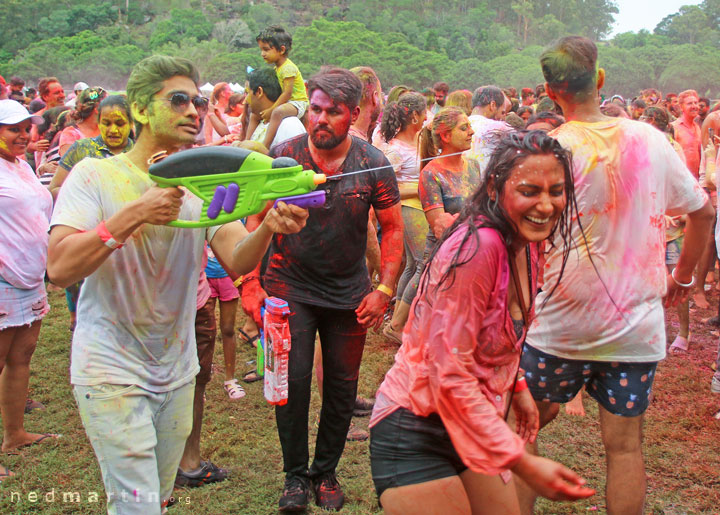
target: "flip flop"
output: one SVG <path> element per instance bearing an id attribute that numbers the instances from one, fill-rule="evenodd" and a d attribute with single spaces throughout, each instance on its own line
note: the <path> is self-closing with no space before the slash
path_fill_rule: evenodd
<path id="1" fill-rule="evenodd" d="M 686 353 L 688 350 L 688 345 L 689 343 L 687 339 L 679 336 L 678 335 L 671 345 L 669 349 L 670 354 L 677 355 Z"/>
<path id="2" fill-rule="evenodd" d="M 264 380 L 264 376 L 262 376 L 258 375 L 256 370 L 252 370 L 244 374 L 242 380 L 247 383 L 251 383 Z"/>
<path id="3" fill-rule="evenodd" d="M 257 343 L 256 343 L 259 339 L 260 338 L 259 334 L 255 334 L 257 335 L 251 337 L 245 332 L 241 329 L 238 329 L 238 331 L 242 337 L 242 340 L 250 346 L 250 347 L 255 348 L 257 347 Z"/>
<path id="4" fill-rule="evenodd" d="M 4 480 L 15 475 L 10 469 L 4 466 L 0 466 L 3 470 L 0 474 L 0 483 Z"/>
<path id="5" fill-rule="evenodd" d="M 22 445 L 10 450 L 5 452 L 5 454 L 12 455 L 20 454 L 17 452 L 25 448 L 40 444 L 43 441 L 49 438 L 54 438 L 56 439 L 61 437 L 63 435 L 59 434 L 45 433 L 38 438 L 32 442 Z"/>

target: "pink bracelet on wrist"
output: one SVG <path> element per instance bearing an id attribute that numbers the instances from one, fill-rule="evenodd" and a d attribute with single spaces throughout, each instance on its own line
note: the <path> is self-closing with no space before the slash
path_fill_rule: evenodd
<path id="1" fill-rule="evenodd" d="M 105 225 L 105 221 L 101 221 L 96 227 L 95 229 L 98 235 L 104 244 L 108 247 L 114 250 L 122 247 L 125 244 L 117 241 L 111 234 Z"/>

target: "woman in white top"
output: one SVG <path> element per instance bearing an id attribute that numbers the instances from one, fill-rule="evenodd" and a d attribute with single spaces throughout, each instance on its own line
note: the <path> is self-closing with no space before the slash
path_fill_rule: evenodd
<path id="1" fill-rule="evenodd" d="M 420 165 L 418 154 L 418 135 L 424 124 L 426 116 L 426 101 L 423 95 L 413 92 L 408 92 L 386 105 L 380 129 L 380 134 L 384 142 L 383 151 L 395 170 L 401 197 L 406 265 L 398 283 L 397 300 L 393 317 L 383 329 L 383 334 L 391 340 L 399 344 L 401 334 L 409 313 L 409 309 L 418 287 L 417 281 L 412 280 L 418 270 L 422 270 L 424 253 L 428 224 L 418 197 L 418 184 Z"/>
<path id="2" fill-rule="evenodd" d="M 52 208 L 52 198 L 48 190 L 42 185 L 29 165 L 17 157 L 23 155 L 30 140 L 31 125 L 43 122 L 40 116 L 31 116 L 23 106 L 14 100 L 0 100 L 0 371 L 4 372 L 0 377 L 0 412 L 3 424 L 3 438 L 1 450 L 5 452 L 41 442 L 57 435 L 27 433 L 24 428 L 24 410 L 26 402 L 29 377 L 29 364 L 37 342 L 42 319 L 49 310 L 44 282 L 47 256 L 49 221 Z M 0 480 L 14 474 L 0 465 Z"/>

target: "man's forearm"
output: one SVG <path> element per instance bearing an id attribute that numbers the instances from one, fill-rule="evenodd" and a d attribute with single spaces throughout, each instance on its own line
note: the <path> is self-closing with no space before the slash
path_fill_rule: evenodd
<path id="1" fill-rule="evenodd" d="M 691 282 L 693 271 L 703 252 L 706 246 L 708 237 L 710 233 L 712 225 L 714 212 L 708 200 L 702 208 L 694 212 L 688 214 L 686 224 L 682 251 L 676 267 L 675 280 L 682 282 Z"/>
<path id="2" fill-rule="evenodd" d="M 376 211 L 382 232 L 382 239 L 380 244 L 381 258 L 380 283 L 392 288 L 399 272 L 402 260 L 403 244 L 403 225 L 399 203 L 398 205 L 386 210 Z"/>
<path id="3" fill-rule="evenodd" d="M 248 274 L 253 275 L 253 272 L 257 270 L 258 275 L 260 264 L 272 240 L 273 234 L 262 222 L 259 227 L 237 243 L 233 251 L 231 265 L 234 272 L 240 275 Z"/>
<path id="4" fill-rule="evenodd" d="M 90 275 L 115 251 L 107 246 L 94 229 L 86 232 L 80 232 L 64 226 L 55 226 L 51 232 L 47 268 L 49 279 L 55 284 L 62 287 L 66 287 L 75 283 Z M 135 213 L 131 203 L 106 221 L 105 226 L 116 241 L 123 242 L 142 224 L 141 219 Z M 69 232 L 61 236 L 57 236 L 66 231 Z"/>

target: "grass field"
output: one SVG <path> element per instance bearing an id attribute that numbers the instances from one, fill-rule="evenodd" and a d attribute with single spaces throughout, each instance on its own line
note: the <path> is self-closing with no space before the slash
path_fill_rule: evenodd
<path id="1" fill-rule="evenodd" d="M 720 397 L 710 395 L 711 364 L 717 348 L 718 336 L 698 321 L 714 314 L 709 311 L 693 311 L 693 349 L 686 357 L 670 357 L 660 366 L 655 385 L 655 399 L 646 415 L 645 448 L 648 480 L 647 513 L 672 514 L 720 513 L 720 423 L 710 416 L 720 407 Z M 61 440 L 23 450 L 19 456 L 2 456 L 2 463 L 18 474 L 0 485 L 0 514 L 104 514 L 104 491 L 97 462 L 82 428 L 69 384 L 68 362 L 70 339 L 68 318 L 62 294 L 52 291 L 50 298 L 53 308 L 43 324 L 38 347 L 31 364 L 30 397 L 46 404 L 48 409 L 26 415 L 26 428 L 31 431 L 63 433 Z M 230 402 L 222 391 L 221 344 L 216 347 L 216 374 L 208 387 L 202 446 L 204 457 L 232 471 L 228 481 L 196 489 L 175 490 L 179 503 L 169 511 L 176 514 L 274 514 L 283 481 L 281 457 L 272 408 L 263 400 L 260 382 L 245 386 L 248 394 L 242 401 Z M 540 501 L 537 512 L 547 514 L 603 512 L 605 465 L 594 401 L 585 399 L 588 416 L 579 419 L 563 414 L 540 435 L 541 453 L 564 463 L 580 473 L 600 493 L 589 500 L 572 504 Z M 347 498 L 345 514 L 380 514 L 370 476 L 368 442 L 348 442 L 337 473 Z M 371 397 L 392 361 L 395 349 L 374 332 L 369 337 L 361 372 L 360 394 Z M 254 358 L 254 353 L 247 345 L 238 347 L 238 371 L 251 368 L 246 362 Z M 311 438 L 315 435 L 314 421 L 319 409 L 319 398 L 314 394 L 311 410 Z M 669 332 L 674 338 L 677 320 L 672 312 L 668 317 Z M 79 493 L 80 502 L 72 502 L 66 493 Z M 355 423 L 366 428 L 367 418 L 355 419 Z M 717 306 L 716 293 L 710 301 Z M 316 507 L 309 513 L 321 513 Z"/>

